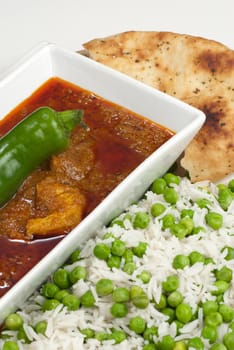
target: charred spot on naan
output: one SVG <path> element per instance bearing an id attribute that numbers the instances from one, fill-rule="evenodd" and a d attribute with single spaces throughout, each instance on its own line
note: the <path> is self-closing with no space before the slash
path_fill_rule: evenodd
<path id="1" fill-rule="evenodd" d="M 200 109 L 205 113 L 206 117 L 206 120 L 205 125 L 203 129 L 208 129 L 209 133 L 209 137 L 212 137 L 214 133 L 214 135 L 220 134 L 225 132 L 224 127 L 226 123 L 222 121 L 222 120 L 225 115 L 225 111 L 227 106 L 225 101 L 219 99 L 215 100 L 215 99 L 208 102 L 204 102 L 204 104 L 196 107 Z M 202 129 L 201 132 L 199 133 L 202 133 Z"/>
<path id="2" fill-rule="evenodd" d="M 205 50 L 200 54 L 198 55 L 197 60 L 200 69 L 208 70 L 211 74 L 225 74 L 229 75 L 230 74 L 230 70 L 234 69 L 234 60 L 233 53 L 228 52 L 224 51 L 220 52 L 213 51 L 208 49 L 209 50 Z"/>

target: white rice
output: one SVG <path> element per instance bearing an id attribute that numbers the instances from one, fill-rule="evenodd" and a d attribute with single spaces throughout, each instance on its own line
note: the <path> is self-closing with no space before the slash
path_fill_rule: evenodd
<path id="1" fill-rule="evenodd" d="M 234 260 L 225 260 L 226 251 L 220 253 L 225 246 L 234 246 L 234 200 L 227 211 L 222 210 L 217 200 L 217 187 L 208 181 L 194 184 L 184 177 L 178 185 L 173 185 L 180 197 L 176 205 L 172 206 L 164 201 L 163 196 L 148 191 L 143 199 L 136 204 L 130 206 L 120 217 L 121 220 L 127 212 L 133 216 L 139 211 L 150 212 L 151 205 L 156 202 L 160 202 L 166 206 L 166 211 L 160 216 L 156 218 L 151 217 L 150 225 L 145 229 L 134 229 L 130 220 L 125 220 L 125 228 L 116 225 L 102 228 L 93 239 L 89 240 L 82 248 L 80 256 L 83 259 L 65 267 L 69 272 L 77 265 L 85 266 L 88 272 L 88 281 L 79 280 L 72 288 L 72 293 L 79 297 L 90 288 L 93 293 L 96 302 L 94 308 L 86 308 L 82 307 L 76 311 L 69 311 L 60 304 L 55 310 L 42 312 L 40 307 L 44 299 L 37 290 L 26 302 L 18 312 L 23 318 L 25 332 L 32 343 L 24 344 L 16 339 L 16 333 L 7 331 L 18 343 L 19 349 L 32 350 L 42 350 L 83 349 L 87 350 L 100 349 L 130 349 L 143 349 L 144 339 L 133 332 L 128 327 L 130 318 L 139 315 L 145 319 L 148 327 L 158 326 L 158 336 L 156 340 L 160 340 L 165 335 L 169 334 L 177 340 L 186 339 L 196 336 L 200 337 L 203 324 L 202 308 L 198 310 L 198 318 L 185 325 L 181 330 L 180 335 L 176 335 L 175 323 L 169 324 L 166 316 L 156 309 L 152 303 L 145 309 L 138 309 L 130 303 L 127 316 L 123 318 L 113 318 L 110 313 L 110 308 L 113 303 L 110 297 L 98 297 L 95 288 L 97 281 L 102 278 L 110 278 L 114 283 L 116 287 L 124 286 L 128 288 L 134 285 L 140 285 L 147 294 L 149 299 L 158 302 L 162 292 L 162 282 L 170 275 L 179 275 L 180 283 L 179 289 L 184 297 L 184 302 L 189 304 L 195 313 L 200 302 L 216 299 L 211 293 L 215 279 L 213 271 L 224 266 L 234 269 Z M 121 269 L 110 269 L 105 262 L 96 258 L 93 254 L 93 247 L 102 240 L 103 235 L 110 231 L 117 237 L 125 241 L 127 247 L 132 247 L 143 241 L 148 243 L 146 254 L 141 258 L 134 256 L 136 269 L 132 275 L 128 275 Z M 172 213 L 179 221 L 181 209 L 191 208 L 195 211 L 194 218 L 195 226 L 202 226 L 207 230 L 180 240 L 168 230 L 162 230 L 160 218 L 168 213 Z M 95 331 L 111 332 L 112 328 L 121 329 L 126 333 L 127 339 L 116 345 L 112 339 L 101 343 L 95 339 L 86 340 L 79 329 L 91 328 Z M 212 257 L 215 263 L 206 265 L 199 263 L 186 267 L 182 270 L 175 270 L 172 265 L 173 258 L 178 254 L 188 255 L 193 251 L 198 251 L 207 257 Z M 193 202 L 200 198 L 207 198 L 211 203 L 210 210 L 222 214 L 223 218 L 223 227 L 216 231 L 210 228 L 205 221 L 205 216 L 208 210 L 200 208 Z M 224 295 L 224 302 L 234 307 L 234 280 Z M 45 336 L 34 332 L 33 325 L 42 320 L 46 320 L 48 324 Z M 142 270 L 150 271 L 152 277 L 149 283 L 145 284 L 137 277 Z M 227 324 L 223 323 L 219 328 L 219 337 L 218 341 L 222 342 L 223 335 L 229 330 Z M 209 342 L 203 338 L 206 350 L 210 347 Z M 109 238 L 104 242 L 111 245 L 113 239 Z M 0 340 L 0 349 L 4 341 Z"/>

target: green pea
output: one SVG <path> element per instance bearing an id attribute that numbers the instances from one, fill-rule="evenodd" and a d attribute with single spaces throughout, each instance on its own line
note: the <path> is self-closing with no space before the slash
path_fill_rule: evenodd
<path id="1" fill-rule="evenodd" d="M 47 327 L 47 321 L 39 321 L 35 326 L 34 328 L 37 334 L 41 334 L 45 335 L 45 334 Z"/>
<path id="2" fill-rule="evenodd" d="M 215 274 L 217 280 L 222 280 L 227 282 L 231 282 L 233 273 L 232 271 L 233 270 L 227 267 L 228 266 L 223 266 L 221 269 L 216 271 Z"/>
<path id="3" fill-rule="evenodd" d="M 100 243 L 98 244 L 94 247 L 93 252 L 94 256 L 101 260 L 107 260 L 110 255 L 111 251 L 111 249 L 107 244 L 103 243 Z"/>
<path id="4" fill-rule="evenodd" d="M 81 266 L 76 266 L 69 274 L 69 279 L 72 284 L 74 284 L 79 280 L 85 280 L 87 276 L 87 272 L 85 267 Z"/>
<path id="5" fill-rule="evenodd" d="M 17 339 L 21 341 L 26 344 L 30 344 L 31 342 L 26 333 L 23 327 L 21 327 L 17 332 Z"/>
<path id="6" fill-rule="evenodd" d="M 115 302 L 126 302 L 130 300 L 130 293 L 128 289 L 124 287 L 119 287 L 115 289 L 112 294 L 112 300 Z"/>
<path id="7" fill-rule="evenodd" d="M 59 287 L 55 284 L 53 283 L 49 283 L 49 282 L 45 284 L 42 287 L 41 293 L 44 297 L 49 298 L 53 298 L 58 291 L 59 291 Z"/>
<path id="8" fill-rule="evenodd" d="M 97 282 L 96 287 L 96 291 L 99 296 L 104 296 L 108 295 L 112 293 L 114 289 L 114 283 L 109 279 L 101 279 Z"/>
<path id="9" fill-rule="evenodd" d="M 218 188 L 219 192 L 225 190 L 231 191 L 229 192 L 232 193 L 231 189 L 228 187 L 228 185 L 220 183 L 218 184 L 217 185 L 217 190 Z"/>
<path id="10" fill-rule="evenodd" d="M 187 346 L 185 342 L 183 341 L 180 341 L 176 342 L 173 348 L 173 350 L 187 350 Z"/>
<path id="11" fill-rule="evenodd" d="M 187 231 L 187 235 L 190 235 L 192 232 L 194 228 L 194 222 L 192 218 L 185 216 L 187 217 L 182 218 L 179 222 L 181 224 L 185 226 Z"/>
<path id="12" fill-rule="evenodd" d="M 136 285 L 132 285 L 130 288 L 130 299 L 132 300 L 137 297 L 138 297 L 145 293 L 143 289 L 140 286 Z"/>
<path id="13" fill-rule="evenodd" d="M 108 267 L 112 269 L 113 268 L 120 268 L 121 264 L 121 257 L 112 255 L 108 258 L 107 263 Z"/>
<path id="14" fill-rule="evenodd" d="M 2 350 L 19 350 L 19 348 L 16 342 L 11 340 L 7 340 L 9 341 L 5 341 L 3 345 Z"/>
<path id="15" fill-rule="evenodd" d="M 142 349 L 143 350 L 157 350 L 156 345 L 153 343 L 148 343 L 150 344 L 145 344 Z"/>
<path id="16" fill-rule="evenodd" d="M 230 306 L 226 304 L 220 304 L 219 307 L 219 312 L 222 316 L 224 322 L 228 323 L 232 321 L 234 318 L 234 309 Z"/>
<path id="17" fill-rule="evenodd" d="M 130 275 L 132 275 L 136 268 L 136 266 L 134 262 L 129 262 L 125 264 L 123 268 L 123 271 Z"/>
<path id="18" fill-rule="evenodd" d="M 211 292 L 213 296 L 214 295 L 217 296 L 221 294 L 225 293 L 225 291 L 227 291 L 230 286 L 230 284 L 228 282 L 220 280 L 216 280 L 218 281 L 215 281 L 213 285 L 217 288 Z"/>
<path id="19" fill-rule="evenodd" d="M 222 317 L 221 313 L 217 312 L 212 312 L 214 313 L 211 313 L 205 317 L 205 324 L 209 326 L 215 327 L 221 325 L 223 321 L 223 317 Z"/>
<path id="20" fill-rule="evenodd" d="M 81 329 L 80 332 L 84 335 L 86 339 L 89 339 L 94 338 L 95 334 L 94 330 L 93 330 L 90 328 L 83 328 L 85 329 Z"/>
<path id="21" fill-rule="evenodd" d="M 131 330 L 137 334 L 141 334 L 145 331 L 146 327 L 146 322 L 143 318 L 139 316 L 134 316 L 136 317 L 131 318 L 129 324 L 129 326 L 130 330 Z"/>
<path id="22" fill-rule="evenodd" d="M 11 313 L 13 314 L 9 314 L 5 320 L 4 325 L 5 323 L 5 328 L 11 330 L 17 330 L 21 328 L 23 324 L 23 320 L 20 315 L 16 313 Z"/>
<path id="23" fill-rule="evenodd" d="M 149 300 L 146 294 L 146 293 L 143 294 L 133 299 L 132 300 L 133 305 L 138 308 L 141 309 L 145 309 L 149 304 Z"/>
<path id="24" fill-rule="evenodd" d="M 169 306 L 173 307 L 173 308 L 178 306 L 181 302 L 182 304 L 183 299 L 183 295 L 178 291 L 173 291 L 175 292 L 170 293 L 167 298 L 167 302 Z"/>
<path id="25" fill-rule="evenodd" d="M 168 335 L 164 335 L 161 340 L 157 345 L 158 349 L 161 350 L 173 350 L 175 343 L 174 338 L 173 340 L 172 336 Z"/>
<path id="26" fill-rule="evenodd" d="M 80 251 L 81 253 L 80 249 L 78 249 L 74 251 L 71 255 L 69 259 L 71 263 L 73 263 L 79 260 L 80 258 Z"/>
<path id="27" fill-rule="evenodd" d="M 160 299 L 158 303 L 156 302 L 155 301 L 154 306 L 157 310 L 161 310 L 165 308 L 166 308 L 167 304 L 167 299 L 165 295 L 163 294 L 161 294 Z"/>
<path id="28" fill-rule="evenodd" d="M 225 334 L 223 338 L 223 344 L 226 346 L 227 350 L 233 350 L 234 348 L 234 332 L 230 332 L 230 333 Z"/>
<path id="29" fill-rule="evenodd" d="M 205 217 L 206 223 L 212 228 L 215 230 L 217 230 L 221 228 L 223 224 L 223 218 L 221 214 L 214 212 L 210 212 L 205 215 Z"/>
<path id="30" fill-rule="evenodd" d="M 165 292 L 170 292 L 168 293 L 175 291 L 177 288 L 178 290 L 179 284 L 179 280 L 177 276 L 175 275 L 171 275 L 169 276 L 168 276 L 166 280 L 162 282 L 162 286 Z"/>
<path id="31" fill-rule="evenodd" d="M 180 216 L 181 214 L 181 218 L 188 217 L 192 219 L 193 219 L 194 214 L 194 210 L 190 209 L 182 209 Z"/>
<path id="32" fill-rule="evenodd" d="M 45 299 L 45 300 L 42 305 L 42 310 L 45 311 L 52 310 L 56 308 L 60 303 L 58 300 L 54 299 Z"/>
<path id="33" fill-rule="evenodd" d="M 166 316 L 168 316 L 167 322 L 170 323 L 172 323 L 174 321 L 175 317 L 175 310 L 173 308 L 167 307 L 161 310 L 161 312 Z"/>
<path id="34" fill-rule="evenodd" d="M 217 188 L 219 191 L 225 189 L 229 188 L 228 187 L 226 184 L 220 183 L 218 185 L 217 183 Z"/>
<path id="35" fill-rule="evenodd" d="M 193 315 L 192 312 L 191 306 L 185 303 L 180 303 L 176 308 L 176 316 L 179 321 L 183 323 L 188 323 L 192 318 Z"/>
<path id="36" fill-rule="evenodd" d="M 176 325 L 177 335 L 181 334 L 180 333 L 180 329 L 184 326 L 184 324 L 176 319 L 172 322 Z"/>
<path id="37" fill-rule="evenodd" d="M 194 338 L 190 338 L 188 341 L 188 345 L 189 349 L 190 347 L 195 349 L 198 350 L 204 350 L 204 344 L 202 340 L 200 339 L 202 338 L 196 337 L 192 337 Z"/>
<path id="38" fill-rule="evenodd" d="M 121 318 L 126 316 L 128 312 L 128 308 L 127 308 L 126 304 L 122 303 L 114 303 L 111 307 L 110 311 L 113 317 L 117 318 Z"/>
<path id="39" fill-rule="evenodd" d="M 77 296 L 72 294 L 69 294 L 65 296 L 64 297 L 62 300 L 63 305 L 70 311 L 74 311 L 79 309 L 80 305 L 80 300 Z"/>
<path id="40" fill-rule="evenodd" d="M 192 234 L 195 235 L 201 232 L 206 232 L 205 228 L 201 226 L 196 226 L 198 227 L 194 227 L 192 231 Z"/>
<path id="41" fill-rule="evenodd" d="M 231 322 L 229 325 L 229 329 L 234 332 L 234 322 Z"/>
<path id="42" fill-rule="evenodd" d="M 208 339 L 210 343 L 214 343 L 218 337 L 217 327 L 213 327 L 211 326 L 205 325 L 202 330 L 201 334 L 203 338 Z"/>
<path id="43" fill-rule="evenodd" d="M 63 290 L 59 290 L 54 296 L 54 300 L 55 299 L 59 301 L 63 301 L 62 300 L 65 296 L 69 294 L 70 293 L 66 290 L 62 289 Z"/>
<path id="44" fill-rule="evenodd" d="M 124 331 L 120 330 L 113 329 L 115 330 L 112 330 L 111 336 L 110 334 L 111 339 L 114 339 L 116 345 L 117 344 L 118 344 L 122 342 L 126 339 L 126 333 L 125 335 Z"/>
<path id="45" fill-rule="evenodd" d="M 127 248 L 124 253 L 123 256 L 124 260 L 125 258 L 125 263 L 132 262 L 133 260 L 133 255 L 134 257 L 133 251 L 129 248 Z"/>
<path id="46" fill-rule="evenodd" d="M 163 177 L 165 180 L 167 184 L 168 185 L 175 184 L 179 185 L 180 181 L 180 178 L 176 175 L 172 173 L 166 173 Z"/>
<path id="47" fill-rule="evenodd" d="M 70 284 L 69 274 L 68 271 L 62 268 L 61 268 L 54 272 L 53 276 L 53 280 L 56 285 L 61 289 L 65 289 L 69 288 Z"/>
<path id="48" fill-rule="evenodd" d="M 146 293 L 144 291 L 141 287 L 133 285 L 130 289 L 130 298 L 134 306 L 135 306 L 138 308 L 142 309 L 146 308 L 149 304 L 149 300 Z"/>
<path id="49" fill-rule="evenodd" d="M 199 308 L 198 305 L 192 316 L 191 321 L 197 320 L 198 318 L 198 314 Z"/>
<path id="50" fill-rule="evenodd" d="M 219 307 L 218 303 L 215 301 L 211 300 L 207 300 L 207 301 L 203 303 L 202 308 L 204 317 L 205 316 L 206 316 L 214 312 L 217 312 Z"/>
<path id="51" fill-rule="evenodd" d="M 229 181 L 228 183 L 228 187 L 233 193 L 234 191 L 234 179 L 233 179 Z"/>
<path id="52" fill-rule="evenodd" d="M 153 217 L 157 217 L 164 213 L 164 212 L 166 209 L 164 205 L 160 203 L 155 203 L 151 206 L 151 210 L 150 210 Z"/>
<path id="53" fill-rule="evenodd" d="M 205 257 L 204 265 L 205 264 L 206 265 L 211 264 L 215 264 L 214 260 L 212 259 L 214 258 L 209 257 Z"/>
<path id="54" fill-rule="evenodd" d="M 145 270 L 143 270 L 137 277 L 145 284 L 149 283 L 150 280 L 152 276 L 150 272 Z"/>
<path id="55" fill-rule="evenodd" d="M 198 206 L 198 207 L 202 209 L 205 208 L 210 208 L 208 207 L 212 204 L 211 203 L 208 199 L 204 198 L 202 198 L 195 201 L 195 202 Z"/>
<path id="56" fill-rule="evenodd" d="M 95 299 L 91 290 L 86 291 L 81 297 L 80 300 L 81 304 L 85 307 L 90 307 L 94 306 L 95 302 Z"/>
<path id="57" fill-rule="evenodd" d="M 96 339 L 101 342 L 106 341 L 104 340 L 109 340 L 110 338 L 110 334 L 109 334 L 105 332 L 97 332 L 94 337 Z"/>
<path id="58" fill-rule="evenodd" d="M 173 188 L 166 188 L 163 193 L 164 200 L 168 203 L 172 205 L 176 204 L 177 200 L 178 202 L 179 197 L 175 189 Z"/>
<path id="59" fill-rule="evenodd" d="M 192 251 L 189 255 L 190 264 L 193 265 L 196 263 L 200 262 L 203 263 L 205 262 L 205 258 L 200 252 L 196 251 Z"/>
<path id="60" fill-rule="evenodd" d="M 189 257 L 186 257 L 188 256 L 182 254 L 178 254 L 178 256 L 177 254 L 173 260 L 172 265 L 175 269 L 184 269 L 185 267 L 190 265 L 190 261 Z"/>
<path id="61" fill-rule="evenodd" d="M 122 257 L 126 249 L 126 246 L 125 242 L 119 239 L 115 239 L 112 243 L 111 249 L 111 253 L 116 256 Z"/>
<path id="62" fill-rule="evenodd" d="M 133 254 L 140 258 L 143 257 L 143 256 L 146 252 L 148 244 L 145 242 L 140 242 L 138 245 L 132 248 Z"/>
<path id="63" fill-rule="evenodd" d="M 114 234 L 112 232 L 108 232 L 104 234 L 103 239 L 104 240 L 106 240 L 110 238 L 115 238 Z"/>
<path id="64" fill-rule="evenodd" d="M 230 205 L 233 200 L 233 195 L 232 191 L 228 188 L 223 189 L 219 190 L 218 197 L 218 201 L 223 210 L 225 210 L 226 211 L 229 207 Z"/>
<path id="65" fill-rule="evenodd" d="M 158 328 L 156 326 L 152 326 L 150 327 L 145 329 L 144 333 L 143 334 L 143 338 L 148 341 L 153 341 L 155 336 L 158 336 Z"/>
<path id="66" fill-rule="evenodd" d="M 219 294 L 221 295 L 217 295 L 216 298 L 217 303 L 219 303 L 219 304 L 223 302 L 224 302 L 223 294 Z"/>
<path id="67" fill-rule="evenodd" d="M 159 179 L 155 179 L 151 187 L 151 191 L 157 194 L 163 194 L 164 191 L 167 186 L 167 185 L 166 181 L 162 178 L 157 178 Z"/>
<path id="68" fill-rule="evenodd" d="M 227 255 L 226 253 L 225 259 L 229 261 L 229 260 L 233 260 L 234 258 L 234 248 L 230 247 L 231 246 L 227 246 L 223 248 L 222 251 L 223 252 L 225 250 L 227 250 Z"/>
<path id="69" fill-rule="evenodd" d="M 136 228 L 144 229 L 147 228 L 150 222 L 150 218 L 148 214 L 144 212 L 137 212 L 135 215 L 135 217 L 133 221 L 133 227 Z"/>
<path id="70" fill-rule="evenodd" d="M 110 226 L 113 227 L 115 225 L 119 226 L 123 228 L 125 227 L 124 224 L 123 220 L 117 219 L 115 219 L 111 222 Z"/>
<path id="71" fill-rule="evenodd" d="M 6 333 L 1 333 L 0 331 L 0 340 L 6 340 L 10 339 L 10 335 Z"/>
<path id="72" fill-rule="evenodd" d="M 172 227 L 175 223 L 175 219 L 173 215 L 171 214 L 166 214 L 162 219 L 162 229 L 165 230 Z"/>
<path id="73" fill-rule="evenodd" d="M 123 218 L 124 221 L 127 220 L 131 222 L 132 222 L 133 217 L 132 216 L 130 213 L 126 213 Z"/>
<path id="74" fill-rule="evenodd" d="M 215 343 L 217 344 L 213 344 L 210 348 L 210 350 L 227 350 L 226 346 L 224 344 L 220 343 Z"/>
<path id="75" fill-rule="evenodd" d="M 187 234 L 188 236 L 188 231 L 186 227 L 186 226 L 179 222 L 179 223 L 174 224 L 170 227 L 170 231 L 172 235 L 175 235 L 178 239 L 182 239 L 186 237 Z"/>

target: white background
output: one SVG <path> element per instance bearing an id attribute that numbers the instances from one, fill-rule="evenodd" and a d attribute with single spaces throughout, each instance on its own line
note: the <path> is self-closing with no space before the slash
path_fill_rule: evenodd
<path id="1" fill-rule="evenodd" d="M 0 74 L 3 73 L 29 51 L 43 41 L 51 42 L 68 49 L 79 51 L 82 47 L 82 43 L 98 37 L 103 37 L 124 31 L 133 30 L 143 30 L 170 31 L 201 36 L 219 41 L 234 49 L 234 0 L 229 0 L 0 0 Z"/>

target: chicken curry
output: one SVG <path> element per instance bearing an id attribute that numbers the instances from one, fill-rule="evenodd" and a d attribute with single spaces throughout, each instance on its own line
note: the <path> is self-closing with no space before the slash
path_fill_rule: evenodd
<path id="1" fill-rule="evenodd" d="M 57 111 L 62 111 L 68 109 L 82 109 L 84 113 L 84 121 L 89 127 L 88 131 L 79 125 L 72 130 L 69 146 L 63 151 L 54 155 L 29 175 L 12 199 L 0 209 L 0 297 L 45 255 L 86 216 L 135 168 L 148 156 L 173 135 L 172 131 L 156 124 L 102 98 L 90 92 L 58 78 L 51 78 L 32 95 L 18 106 L 0 122 L 0 136 L 4 135 L 16 124 L 36 109 L 42 106 L 48 106 Z"/>

